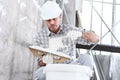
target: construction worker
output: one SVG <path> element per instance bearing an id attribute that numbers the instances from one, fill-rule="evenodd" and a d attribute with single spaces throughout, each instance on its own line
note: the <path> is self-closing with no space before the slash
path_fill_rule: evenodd
<path id="1" fill-rule="evenodd" d="M 35 45 L 45 48 L 49 48 L 50 46 L 49 42 L 51 38 L 55 38 L 62 37 L 61 41 L 62 43 L 62 45 L 60 45 L 60 41 L 58 40 L 53 41 L 57 44 L 52 43 L 54 44 L 51 45 L 56 46 L 57 46 L 57 49 L 53 49 L 59 52 L 62 52 L 72 57 L 76 58 L 76 43 L 87 44 L 92 42 L 93 43 L 97 43 L 99 41 L 99 37 L 94 32 L 90 31 L 85 31 L 85 29 L 80 28 L 76 28 L 75 26 L 67 24 L 63 24 L 61 23 L 62 15 L 62 11 L 58 4 L 56 2 L 52 1 L 47 1 L 46 3 L 42 5 L 41 10 L 41 18 L 45 21 L 46 25 L 46 26 L 42 28 L 40 32 L 37 35 L 34 44 Z M 66 60 L 63 62 L 59 61 L 62 59 L 59 57 L 54 56 L 56 57 L 51 56 L 48 60 L 48 55 L 45 55 L 44 60 L 43 58 L 39 59 L 39 60 L 38 64 L 39 62 L 40 68 L 36 71 L 35 75 L 37 80 L 45 80 L 45 74 L 43 72 L 44 67 L 48 64 L 48 62 L 55 64 L 60 64 L 58 63 L 66 64 L 70 64 L 72 63 L 82 65 L 89 66 L 92 70 L 94 63 L 90 55 L 86 54 L 82 54 L 75 61 L 71 59 L 70 60 Z M 51 59 L 56 59 L 56 62 L 52 62 L 54 61 Z M 64 36 L 68 36 L 66 37 L 64 39 Z M 56 48 L 55 46 L 54 48 Z M 50 54 L 49 56 L 50 57 Z"/>

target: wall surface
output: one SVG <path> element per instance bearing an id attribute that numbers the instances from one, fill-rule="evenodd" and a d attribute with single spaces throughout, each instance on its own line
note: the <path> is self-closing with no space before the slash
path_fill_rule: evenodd
<path id="1" fill-rule="evenodd" d="M 34 78 L 33 74 L 34 74 L 37 68 L 37 63 L 36 59 L 29 50 L 28 45 L 29 44 L 31 44 L 37 31 L 39 31 L 39 30 L 43 24 L 42 19 L 41 21 L 40 16 L 39 5 L 42 5 L 46 0 L 0 0 L 0 80 L 33 80 Z M 73 15 L 70 18 L 71 24 L 74 17 L 74 15 L 73 13 L 74 7 L 71 9 L 66 5 L 67 9 L 69 12 L 68 16 Z M 70 1 L 69 4 L 73 5 L 74 1 L 73 0 L 69 0 L 73 2 L 71 3 Z M 74 24 L 74 21 L 73 22 Z"/>
<path id="2" fill-rule="evenodd" d="M 35 59 L 31 52 L 30 52 L 27 45 L 31 43 L 36 32 L 37 31 L 39 30 L 39 26 L 40 27 L 42 22 L 41 22 L 39 14 L 39 10 L 38 9 L 34 3 L 33 0 L 1 0 L 0 3 L 0 80 L 33 80 L 33 74 L 35 70 Z M 43 3 L 41 0 L 41 4 Z"/>

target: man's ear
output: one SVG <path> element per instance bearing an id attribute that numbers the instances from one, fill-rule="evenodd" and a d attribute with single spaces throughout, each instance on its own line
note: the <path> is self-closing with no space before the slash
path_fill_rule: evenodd
<path id="1" fill-rule="evenodd" d="M 59 19 L 62 19 L 62 15 L 58 16 L 61 18 Z"/>

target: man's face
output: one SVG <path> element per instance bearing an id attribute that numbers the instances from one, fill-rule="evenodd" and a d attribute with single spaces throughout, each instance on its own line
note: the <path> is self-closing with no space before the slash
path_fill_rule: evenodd
<path id="1" fill-rule="evenodd" d="M 48 28 L 51 32 L 56 33 L 59 31 L 59 28 L 61 17 L 60 15 L 59 17 L 47 20 L 45 20 L 46 24 L 47 24 Z"/>

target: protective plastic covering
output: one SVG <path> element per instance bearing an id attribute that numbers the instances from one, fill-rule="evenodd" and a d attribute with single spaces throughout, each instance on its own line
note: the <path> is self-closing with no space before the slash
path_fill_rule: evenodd
<path id="1" fill-rule="evenodd" d="M 119 54 L 115 53 L 117 54 L 112 54 L 111 57 L 111 61 L 110 70 L 110 74 L 111 80 L 120 80 L 120 54 Z"/>

